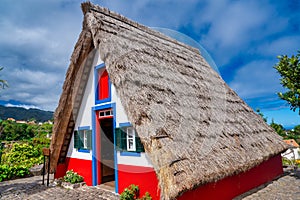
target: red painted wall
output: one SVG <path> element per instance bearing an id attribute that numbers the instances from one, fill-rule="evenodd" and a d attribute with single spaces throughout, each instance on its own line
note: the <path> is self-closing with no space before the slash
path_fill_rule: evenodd
<path id="1" fill-rule="evenodd" d="M 67 170 L 69 170 L 73 169 L 73 171 L 84 177 L 84 183 L 85 181 L 87 185 L 91 186 L 92 184 L 92 161 L 90 160 L 86 160 L 74 158 L 71 158 L 67 157 L 65 163 L 63 164 L 59 164 L 57 167 L 57 169 L 54 177 L 57 178 L 63 177 L 65 175 Z"/>
<path id="2" fill-rule="evenodd" d="M 98 81 L 99 81 L 98 84 L 99 84 L 98 87 L 98 99 L 101 100 L 109 97 L 109 77 L 107 71 L 105 70 L 101 75 Z"/>
<path id="3" fill-rule="evenodd" d="M 144 192 L 149 192 L 153 200 L 159 200 L 160 194 L 158 188 L 158 181 L 154 169 L 150 167 L 131 166 L 129 165 L 119 164 L 118 167 L 118 188 L 120 195 L 124 190 L 125 188 L 132 184 L 138 185 L 140 189 L 140 197 L 141 197 L 146 193 Z"/>
<path id="4" fill-rule="evenodd" d="M 56 172 L 54 174 L 54 178 L 56 179 L 62 177 L 66 174 L 67 168 L 67 166 L 64 162 L 63 164 L 61 163 L 57 165 Z"/>
<path id="5" fill-rule="evenodd" d="M 248 171 L 234 176 L 228 177 L 219 181 L 215 183 L 210 183 L 191 191 L 185 193 L 177 199 L 180 200 L 205 199 L 215 200 L 219 199 L 229 200 L 252 189 L 272 180 L 276 177 L 283 173 L 281 155 L 276 155 L 278 156 L 273 157 L 256 167 L 251 169 Z"/>
<path id="6" fill-rule="evenodd" d="M 208 199 L 212 200 L 217 199 L 231 199 L 273 179 L 283 173 L 281 155 L 277 155 L 264 162 L 258 166 L 246 172 L 223 179 L 215 183 L 210 183 L 191 191 L 185 193 L 177 199 L 179 200 Z M 118 164 L 118 183 L 119 193 L 122 193 L 123 190 L 131 184 L 139 185 L 141 197 L 145 192 L 149 192 L 153 199 L 154 200 L 159 200 L 160 194 L 158 187 L 158 181 L 154 169 L 149 167 L 131 166 L 130 165 Z M 73 158 L 67 158 L 65 164 L 59 164 L 55 174 L 55 178 L 64 176 L 66 171 L 72 169 L 84 177 L 84 181 L 89 185 L 92 185 L 92 161 Z"/>

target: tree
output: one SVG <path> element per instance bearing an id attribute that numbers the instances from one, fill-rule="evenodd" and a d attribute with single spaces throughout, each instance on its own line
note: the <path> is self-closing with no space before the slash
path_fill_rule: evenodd
<path id="1" fill-rule="evenodd" d="M 273 119 L 272 120 L 272 121 L 270 125 L 279 135 L 284 136 L 285 136 L 285 131 L 282 125 L 280 124 L 275 123 Z"/>
<path id="2" fill-rule="evenodd" d="M 261 116 L 264 121 L 267 122 L 267 116 L 266 118 L 262 112 L 261 112 L 259 108 L 256 109 L 257 114 Z"/>
<path id="3" fill-rule="evenodd" d="M 300 137 L 300 125 L 298 125 L 294 127 L 294 130 L 295 134 L 299 135 Z"/>
<path id="4" fill-rule="evenodd" d="M 6 80 L 4 80 L 0 79 L 0 88 L 5 89 L 3 88 L 8 87 L 8 84 Z M 3 70 L 3 67 L 0 67 L 0 71 Z"/>
<path id="5" fill-rule="evenodd" d="M 282 86 L 286 88 L 287 92 L 283 93 L 279 92 L 278 95 L 281 99 L 286 100 L 290 106 L 290 109 L 294 111 L 295 113 L 296 109 L 299 109 L 299 116 L 300 114 L 300 50 L 296 56 L 292 55 L 291 57 L 286 56 L 288 55 L 278 56 L 279 62 L 273 67 L 277 70 L 281 77 L 280 81 L 281 81 Z"/>

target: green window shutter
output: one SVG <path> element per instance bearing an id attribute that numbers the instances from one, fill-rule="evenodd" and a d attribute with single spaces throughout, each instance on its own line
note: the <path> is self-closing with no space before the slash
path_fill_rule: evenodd
<path id="1" fill-rule="evenodd" d="M 115 131 L 116 139 L 115 137 L 116 141 L 116 144 L 117 150 L 122 151 L 127 150 L 126 139 L 126 134 L 128 134 L 124 131 L 124 127 L 120 128 L 116 128 Z"/>
<path id="2" fill-rule="evenodd" d="M 127 128 L 126 130 L 127 127 L 124 127 L 123 129 L 123 127 L 119 130 L 121 130 L 121 135 L 120 133 L 121 139 L 121 148 L 123 151 L 127 151 L 127 131 L 126 133 Z"/>
<path id="3" fill-rule="evenodd" d="M 136 152 L 145 152 L 144 147 L 142 143 L 140 138 L 137 136 L 135 137 L 136 145 Z"/>
<path id="4" fill-rule="evenodd" d="M 79 140 L 80 140 L 79 136 L 78 131 L 74 131 L 74 148 L 79 149 Z"/>
<path id="5" fill-rule="evenodd" d="M 79 132 L 79 142 L 78 147 L 79 145 L 78 149 L 82 149 L 84 146 L 83 142 L 84 140 L 84 131 L 82 130 L 77 131 Z"/>
<path id="6" fill-rule="evenodd" d="M 92 130 L 88 130 L 86 131 L 87 137 L 87 149 L 90 149 L 91 151 L 92 147 Z"/>

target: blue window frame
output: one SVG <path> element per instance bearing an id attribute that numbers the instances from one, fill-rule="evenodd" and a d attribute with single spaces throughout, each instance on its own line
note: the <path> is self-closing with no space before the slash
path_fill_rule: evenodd
<path id="1" fill-rule="evenodd" d="M 78 130 L 75 130 L 74 133 L 74 148 L 78 149 L 78 152 L 89 153 L 92 148 L 92 131 L 89 126 L 86 126 L 82 127 L 78 127 Z"/>

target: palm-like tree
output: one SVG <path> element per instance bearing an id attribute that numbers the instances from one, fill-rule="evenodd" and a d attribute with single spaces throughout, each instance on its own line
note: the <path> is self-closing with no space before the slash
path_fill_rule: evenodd
<path id="1" fill-rule="evenodd" d="M 3 88 L 8 87 L 8 84 L 6 80 L 4 80 L 0 79 L 0 88 L 5 89 Z M 3 70 L 3 67 L 0 67 L 0 71 Z"/>

